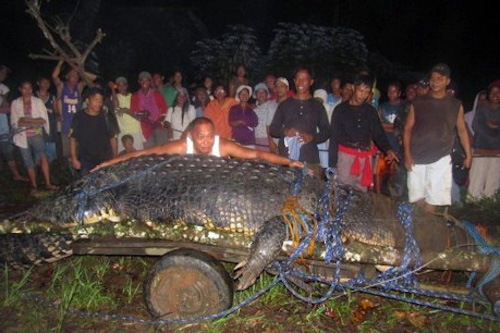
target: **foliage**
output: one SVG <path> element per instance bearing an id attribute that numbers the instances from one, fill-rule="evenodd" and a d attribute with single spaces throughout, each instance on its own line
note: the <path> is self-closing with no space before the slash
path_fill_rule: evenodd
<path id="1" fill-rule="evenodd" d="M 273 30 L 275 34 L 268 51 L 268 69 L 283 75 L 291 76 L 291 72 L 295 67 L 306 64 L 312 67 L 319 78 L 329 77 L 333 74 L 344 76 L 351 75 L 366 65 L 368 57 L 368 50 L 363 40 L 363 36 L 355 30 L 341 27 L 328 27 L 304 24 L 279 23 L 277 27 Z"/>
<path id="2" fill-rule="evenodd" d="M 203 75 L 211 75 L 217 79 L 227 83 L 233 76 L 238 66 L 242 64 L 248 68 L 250 76 L 254 72 L 259 62 L 261 51 L 257 43 L 257 39 L 254 29 L 240 25 L 229 25 L 228 32 L 217 38 L 206 38 L 197 42 L 195 47 L 191 54 L 191 61 L 197 74 L 197 79 L 201 79 Z"/>

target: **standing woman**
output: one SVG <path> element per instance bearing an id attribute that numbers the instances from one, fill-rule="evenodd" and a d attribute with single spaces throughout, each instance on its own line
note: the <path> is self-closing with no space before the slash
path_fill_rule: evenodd
<path id="1" fill-rule="evenodd" d="M 200 87 L 195 91 L 194 104 L 195 109 L 197 118 L 202 117 L 204 117 L 206 107 L 207 107 L 211 100 L 207 92 L 206 88 L 202 87 Z"/>
<path id="2" fill-rule="evenodd" d="M 479 105 L 476 112 L 472 125 L 474 132 L 474 136 L 473 145 L 475 157 L 473 159 L 469 175 L 470 181 L 468 191 L 469 199 L 477 200 L 494 195 L 500 188 L 500 157 L 497 156 L 500 154 L 500 80 L 496 80 L 489 85 L 486 102 Z"/>
<path id="3" fill-rule="evenodd" d="M 169 128 L 173 129 L 168 133 L 172 133 L 169 138 L 176 140 L 180 139 L 183 133 L 191 122 L 196 118 L 196 112 L 194 106 L 190 104 L 187 90 L 184 88 L 177 88 L 177 92 L 174 101 L 174 107 L 170 107 L 168 111 L 166 116 L 165 121 L 169 123 Z"/>
<path id="4" fill-rule="evenodd" d="M 255 148 L 255 128 L 258 124 L 258 117 L 251 107 L 248 102 L 252 92 L 252 88 L 246 85 L 241 85 L 236 92 L 236 100 L 240 103 L 231 107 L 229 114 L 229 123 L 232 128 L 232 138 L 240 144 L 251 148 Z"/>
<path id="5" fill-rule="evenodd" d="M 117 142 L 118 146 L 117 151 L 121 151 L 125 148 L 122 142 L 122 136 L 129 135 L 133 137 L 133 145 L 136 150 L 142 150 L 144 147 L 144 138 L 141 126 L 141 122 L 131 115 L 131 107 L 132 95 L 129 91 L 128 84 L 128 80 L 124 77 L 119 77 L 115 81 L 109 83 L 112 95 L 111 97 L 113 105 L 114 114 L 115 114 L 118 125 L 120 131 Z"/>
<path id="6" fill-rule="evenodd" d="M 11 106 L 11 123 L 14 128 L 25 127 L 32 127 L 16 134 L 13 139 L 15 145 L 19 147 L 21 152 L 24 163 L 28 173 L 33 192 L 37 190 L 37 185 L 35 167 L 32 152 L 40 156 L 40 163 L 47 190 L 55 190 L 58 188 L 51 184 L 50 177 L 49 165 L 45 149 L 45 144 L 43 136 L 43 130 L 50 134 L 49 122 L 46 108 L 42 100 L 36 97 L 32 96 L 33 92 L 32 84 L 28 81 L 23 81 L 20 87 L 21 97 L 14 100 Z"/>
<path id="7" fill-rule="evenodd" d="M 237 90 L 240 86 L 249 84 L 249 79 L 245 76 L 247 75 L 247 71 L 246 67 L 242 64 L 240 64 L 237 68 L 236 72 L 236 76 L 230 81 L 229 86 L 229 96 L 231 97 L 235 97 L 237 93 Z"/>
<path id="8" fill-rule="evenodd" d="M 206 90 L 207 95 L 208 95 L 210 100 L 213 100 L 214 98 L 214 94 L 215 84 L 212 78 L 213 77 L 207 76 L 206 75 L 203 81 L 203 86 Z"/>
<path id="9" fill-rule="evenodd" d="M 182 88 L 183 86 L 183 75 L 181 71 L 177 70 L 176 70 L 173 75 L 173 81 L 172 86 L 175 88 Z"/>

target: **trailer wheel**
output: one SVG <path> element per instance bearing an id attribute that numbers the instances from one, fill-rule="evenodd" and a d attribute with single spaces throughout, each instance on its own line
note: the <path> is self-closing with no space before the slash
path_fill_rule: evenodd
<path id="1" fill-rule="evenodd" d="M 229 275 L 220 262 L 211 256 L 199 251 L 188 249 L 179 249 L 168 253 L 154 263 L 144 283 L 144 295 L 146 304 L 150 313 L 157 318 L 185 318 L 205 316 L 223 311 L 231 307 L 233 299 L 233 282 Z"/>

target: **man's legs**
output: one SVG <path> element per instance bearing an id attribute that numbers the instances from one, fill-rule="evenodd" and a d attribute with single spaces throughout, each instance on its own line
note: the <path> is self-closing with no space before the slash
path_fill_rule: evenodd
<path id="1" fill-rule="evenodd" d="M 0 141 L 0 154 L 2 159 L 7 162 L 7 164 L 12 174 L 14 182 L 15 181 L 28 181 L 28 179 L 20 174 L 20 173 L 14 158 L 14 148 L 12 143 L 8 141 Z"/>
<path id="2" fill-rule="evenodd" d="M 435 208 L 425 202 L 425 194 L 426 172 L 426 165 L 421 165 L 417 164 L 412 167 L 412 170 L 408 171 L 407 175 L 408 193 L 409 202 L 414 203 L 419 206 L 425 209 L 426 211 L 433 212 Z"/>
<path id="3" fill-rule="evenodd" d="M 37 190 L 37 185 L 35 168 L 30 146 L 29 139 L 28 140 L 28 147 L 26 148 L 20 148 L 21 153 L 24 163 L 25 167 L 27 170 L 30 183 L 33 189 Z"/>
<path id="4" fill-rule="evenodd" d="M 500 157 L 488 157 L 488 169 L 486 173 L 486 182 L 484 190 L 484 195 L 487 197 L 494 195 L 500 188 Z"/>
<path id="5" fill-rule="evenodd" d="M 363 157 L 359 158 L 360 168 L 360 175 L 355 175 L 351 174 L 351 169 L 356 157 L 352 155 L 342 152 L 338 152 L 338 160 L 337 165 L 338 179 L 341 183 L 355 187 L 363 192 L 367 192 L 367 187 L 361 185 L 361 179 L 362 181 L 363 168 L 365 164 L 366 158 L 370 158 L 372 157 Z"/>
<path id="6" fill-rule="evenodd" d="M 452 172 L 451 156 L 448 155 L 435 162 L 427 165 L 427 178 L 425 192 L 426 203 L 432 207 L 428 207 L 428 211 L 434 211 L 436 206 L 447 206 L 451 205 Z"/>

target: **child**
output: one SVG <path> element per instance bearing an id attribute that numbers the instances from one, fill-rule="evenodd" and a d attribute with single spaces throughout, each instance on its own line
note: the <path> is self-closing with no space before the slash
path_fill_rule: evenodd
<path id="1" fill-rule="evenodd" d="M 136 151 L 136 149 L 134 146 L 134 139 L 132 135 L 127 134 L 123 136 L 122 135 L 121 141 L 124 148 L 119 154 L 119 156 L 121 156 L 128 153 Z"/>

